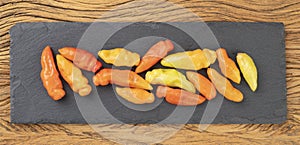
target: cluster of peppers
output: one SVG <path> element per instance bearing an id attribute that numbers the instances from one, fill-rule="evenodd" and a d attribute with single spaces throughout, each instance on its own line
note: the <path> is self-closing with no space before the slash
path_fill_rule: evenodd
<path id="1" fill-rule="evenodd" d="M 238 53 L 237 57 L 237 61 L 240 71 L 232 59 L 228 57 L 226 50 L 221 47 L 215 51 L 207 49 L 197 49 L 192 51 L 180 52 L 168 55 L 168 53 L 174 49 L 173 43 L 169 40 L 164 40 L 158 42 L 149 49 L 141 60 L 139 54 L 130 51 L 123 48 L 116 48 L 108 50 L 100 50 L 97 55 L 106 63 L 118 66 L 136 67 L 135 71 L 105 68 L 98 71 L 102 65 L 92 53 L 78 48 L 67 47 L 59 49 L 59 53 L 56 57 L 57 64 L 59 72 L 57 71 L 52 52 L 48 45 L 44 50 L 41 57 L 42 70 L 41 75 L 43 84 L 52 100 L 60 100 L 65 94 L 59 75 L 69 84 L 73 91 L 77 93 L 81 96 L 86 96 L 90 94 L 91 88 L 86 77 L 84 77 L 80 69 L 90 71 L 96 73 L 92 80 L 95 86 L 104 86 L 110 84 L 117 84 L 116 91 L 119 96 L 128 101 L 137 104 L 153 103 L 155 99 L 153 94 L 148 91 L 154 89 L 150 84 L 159 85 L 156 90 L 156 95 L 159 99 L 164 97 L 171 104 L 188 106 L 202 104 L 206 99 L 210 100 L 216 97 L 217 91 L 227 99 L 237 103 L 243 101 L 243 95 L 238 89 L 234 88 L 229 80 L 239 84 L 241 80 L 240 70 L 252 91 L 255 91 L 257 87 L 257 69 L 251 57 L 245 53 Z M 137 74 L 147 70 L 159 62 L 164 66 L 170 68 L 164 69 L 154 69 L 146 72 L 145 79 Z M 217 60 L 222 74 L 213 69 L 208 67 Z M 203 68 L 207 68 L 207 72 L 209 79 L 194 71 L 199 70 Z M 187 70 L 186 75 L 176 70 L 175 68 Z M 196 90 L 200 93 L 196 95 Z"/>
<path id="2" fill-rule="evenodd" d="M 54 100 L 59 100 L 65 96 L 65 92 L 63 89 L 62 83 L 58 75 L 61 74 L 62 78 L 66 81 L 74 92 L 79 93 L 80 96 L 86 96 L 91 93 L 92 87 L 88 83 L 88 79 L 83 75 L 80 69 L 95 72 L 100 69 L 102 65 L 93 54 L 85 50 L 68 47 L 62 48 L 58 50 L 60 54 L 56 55 L 56 59 L 59 72 L 57 71 L 52 52 L 50 46 L 46 46 L 42 53 L 41 57 L 41 61 L 42 69 L 40 74 L 43 84 L 47 91 L 49 96 Z"/>

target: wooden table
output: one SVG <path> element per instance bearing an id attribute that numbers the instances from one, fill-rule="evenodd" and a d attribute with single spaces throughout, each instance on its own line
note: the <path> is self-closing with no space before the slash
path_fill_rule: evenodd
<path id="1" fill-rule="evenodd" d="M 233 1 L 221 0 L 212 1 L 192 0 L 171 0 L 169 1 L 186 8 L 200 17 L 205 21 L 263 22 L 283 22 L 286 30 L 286 49 L 287 73 L 286 77 L 288 94 L 287 98 L 288 102 L 288 120 L 282 124 L 262 124 L 232 125 L 210 125 L 206 131 L 202 132 L 198 131 L 198 125 L 186 125 L 172 137 L 162 142 L 164 144 L 181 144 L 185 143 L 196 144 L 218 144 L 222 143 L 231 144 L 239 144 L 243 143 L 250 144 L 295 144 L 300 143 L 300 0 L 237 0 Z M 79 143 L 88 144 L 115 144 L 97 133 L 88 125 L 75 125 L 77 124 L 59 125 L 48 124 L 30 125 L 10 124 L 10 94 L 9 59 L 10 37 L 8 31 L 13 25 L 19 22 L 46 22 L 61 21 L 92 22 L 107 12 L 114 9 L 123 4 L 128 4 L 134 0 L 100 0 L 96 1 L 88 0 L 25 0 L 1 0 L 0 5 L 0 107 L 0 143 L 7 144 L 15 143 L 24 144 L 34 143 L 35 144 L 55 144 L 59 143 L 68 144 L 75 144 Z M 113 11 L 100 20 L 107 21 L 193 21 L 194 18 L 185 13 L 178 13 L 179 8 L 169 8 L 165 6 L 163 2 L 152 7 L 151 14 L 147 13 L 147 5 L 139 4 L 134 7 L 127 7 Z M 119 127 L 123 125 L 103 125 L 103 127 L 110 128 Z M 142 10 L 143 14 L 137 13 L 137 9 Z"/>

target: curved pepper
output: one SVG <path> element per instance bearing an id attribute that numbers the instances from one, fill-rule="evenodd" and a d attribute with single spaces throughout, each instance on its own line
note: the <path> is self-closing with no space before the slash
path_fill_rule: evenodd
<path id="1" fill-rule="evenodd" d="M 253 92 L 257 89 L 257 70 L 254 62 L 250 56 L 245 53 L 238 53 L 236 58 L 240 69 L 246 81 L 250 87 Z"/>
<path id="2" fill-rule="evenodd" d="M 115 49 L 105 50 L 101 50 L 98 52 L 98 56 L 106 62 L 106 63 L 115 65 L 116 66 L 125 66 L 129 67 L 136 66 L 140 63 L 140 58 L 139 54 L 131 52 L 130 51 L 123 48 L 113 48 Z"/>
<path id="3" fill-rule="evenodd" d="M 41 63 L 42 69 L 40 75 L 43 85 L 47 91 L 50 97 L 54 100 L 58 100 L 64 97 L 65 93 L 64 89 L 63 91 L 63 86 L 61 80 L 60 80 L 58 71 L 57 71 L 53 56 L 50 46 L 46 46 L 42 53 L 41 58 Z"/>
<path id="4" fill-rule="evenodd" d="M 225 76 L 234 82 L 238 84 L 239 84 L 241 80 L 240 73 L 240 72 L 235 63 L 232 59 L 228 57 L 226 50 L 224 48 L 220 48 L 215 52 L 217 53 L 217 57 L 221 71 L 224 75 Z"/>
<path id="5" fill-rule="evenodd" d="M 164 40 L 166 41 L 160 41 L 151 47 L 143 57 L 140 63 L 137 67 L 135 71 L 137 73 L 143 72 L 144 71 L 148 69 L 154 65 L 160 60 L 167 55 L 168 52 L 174 49 L 174 47 L 173 43 L 169 40 Z"/>
<path id="6" fill-rule="evenodd" d="M 163 66 L 176 68 L 190 70 L 199 70 L 203 68 L 207 68 L 208 67 L 215 62 L 216 58 L 216 54 L 215 51 L 207 49 L 202 49 L 204 50 L 199 49 L 195 49 L 197 50 L 181 52 L 172 54 L 162 59 L 161 63 Z"/>
<path id="7" fill-rule="evenodd" d="M 167 102 L 171 104 L 177 105 L 190 106 L 201 104 L 206 100 L 205 98 L 200 95 L 195 94 L 184 90 L 179 89 L 175 89 L 163 86 L 160 86 L 157 88 L 156 95 L 159 98 L 165 97 Z"/>
<path id="8" fill-rule="evenodd" d="M 94 73 L 101 68 L 102 65 L 93 54 L 85 50 L 77 48 L 67 47 L 65 47 L 58 50 L 61 55 L 70 60 L 78 67 L 85 70 L 94 72 Z"/>
<path id="9" fill-rule="evenodd" d="M 211 68 L 208 68 L 207 71 L 207 73 L 210 79 L 215 86 L 219 93 L 223 95 L 225 98 L 234 102 L 241 102 L 243 99 L 243 95 L 240 91 L 233 87 L 229 80 L 228 80 L 220 74 L 215 70 Z"/>
<path id="10" fill-rule="evenodd" d="M 129 87 L 139 88 L 148 90 L 152 90 L 153 89 L 151 85 L 145 80 L 137 74 L 136 73 L 129 70 L 110 69 L 105 68 L 105 69 L 100 70 L 93 78 L 93 81 L 96 86 L 100 86 L 98 85 L 104 86 L 109 84 L 115 84 L 120 86 Z"/>
<path id="11" fill-rule="evenodd" d="M 74 92 L 79 93 L 80 96 L 85 96 L 89 95 L 92 89 L 90 85 L 89 86 L 88 81 L 86 77 L 84 77 L 80 69 L 78 68 L 71 62 L 62 56 L 60 55 L 56 55 L 57 64 L 60 72 L 63 78 L 70 86 Z"/>
<path id="12" fill-rule="evenodd" d="M 185 76 L 181 73 L 174 69 L 153 69 L 152 71 L 148 71 L 146 74 L 146 80 L 152 84 L 159 84 L 168 86 L 173 87 L 178 87 L 184 89 L 193 93 L 196 91 L 192 83 L 187 80 Z"/>
<path id="13" fill-rule="evenodd" d="M 126 100 L 132 103 L 136 104 L 140 104 L 153 103 L 155 98 L 154 99 L 154 95 L 145 90 L 136 88 L 124 88 L 116 87 L 116 90 L 117 94 Z"/>
<path id="14" fill-rule="evenodd" d="M 214 86 L 207 78 L 200 74 L 196 72 L 189 71 L 185 73 L 188 79 L 194 86 L 206 99 L 210 100 L 216 97 L 216 90 Z"/>

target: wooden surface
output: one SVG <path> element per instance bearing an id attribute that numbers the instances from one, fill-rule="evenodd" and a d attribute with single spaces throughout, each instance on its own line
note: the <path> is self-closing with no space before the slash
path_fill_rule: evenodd
<path id="1" fill-rule="evenodd" d="M 9 50 L 9 36 L 8 31 L 15 23 L 22 22 L 41 22 L 63 21 L 92 22 L 98 19 L 103 14 L 101 21 L 192 21 L 196 19 L 185 12 L 178 12 L 179 8 L 166 6 L 163 2 L 153 5 L 149 4 L 137 3 L 135 7 L 124 7 L 107 14 L 106 12 L 110 11 L 123 4 L 128 4 L 134 0 L 100 0 L 96 1 L 86 0 L 56 0 L 52 1 L 48 0 L 0 0 L 0 144 L 24 143 L 45 144 L 56 144 L 60 143 L 65 144 L 115 144 L 115 142 L 109 140 L 100 135 L 87 125 L 54 125 L 50 124 L 30 125 L 10 124 L 10 109 Z M 188 0 L 170 0 L 175 4 L 186 8 L 200 17 L 205 21 L 217 21 L 254 22 L 258 21 L 267 22 L 283 22 L 286 30 L 286 49 L 287 73 L 286 77 L 287 81 L 288 119 L 286 123 L 275 125 L 271 124 L 241 125 L 210 125 L 207 130 L 200 132 L 197 125 L 186 125 L 178 132 L 168 139 L 161 142 L 163 144 L 177 144 L 181 143 L 200 144 L 218 144 L 222 143 L 233 144 L 238 144 L 242 143 L 249 144 L 300 144 L 300 0 L 237 0 L 233 1 L 221 0 L 214 1 Z M 122 125 L 98 125 L 104 129 L 111 130 L 122 127 Z M 141 131 L 133 130 L 132 133 L 147 133 Z M 127 143 L 134 143 L 132 140 Z M 147 9 L 151 6 L 151 11 Z M 159 131 L 156 135 L 160 135 Z M 151 136 L 152 134 L 145 135 Z"/>

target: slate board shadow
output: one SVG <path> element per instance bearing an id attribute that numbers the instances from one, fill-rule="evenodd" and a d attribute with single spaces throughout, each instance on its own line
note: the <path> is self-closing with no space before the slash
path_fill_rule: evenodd
<path id="1" fill-rule="evenodd" d="M 76 47 L 80 41 L 84 33 L 91 23 L 77 23 L 58 22 L 54 23 L 20 23 L 11 28 L 10 32 L 11 38 L 10 58 L 11 96 L 11 123 L 18 123 L 120 123 L 104 116 L 92 118 L 87 121 L 85 118 L 98 111 L 92 105 L 86 104 L 91 110 L 89 114 L 82 114 L 82 110 L 78 109 L 78 101 L 95 102 L 93 99 L 101 99 L 104 108 L 114 117 L 123 123 L 158 123 L 170 116 L 177 107 L 157 98 L 154 104 L 145 105 L 144 108 L 153 108 L 146 111 L 139 111 L 126 107 L 126 101 L 120 99 L 114 94 L 112 86 L 98 87 L 92 91 L 92 95 L 82 98 L 74 94 L 68 85 L 63 81 L 64 88 L 68 94 L 60 101 L 53 101 L 47 94 L 40 79 L 40 56 L 43 49 L 46 45 L 50 45 L 54 54 L 58 54 L 58 49 L 65 46 L 71 46 Z M 224 99 L 222 105 L 218 114 L 212 123 L 215 124 L 244 124 L 248 123 L 255 124 L 273 124 L 285 122 L 287 116 L 286 95 L 286 75 L 284 32 L 284 27 L 282 23 L 245 23 L 223 22 L 208 22 L 207 24 L 217 39 L 220 46 L 227 49 L 229 56 L 235 60 L 236 52 L 245 52 L 252 56 L 257 66 L 259 75 L 258 80 L 258 90 L 253 94 L 243 78 L 240 85 L 233 85 L 243 92 L 245 98 L 242 103 L 234 103 Z M 181 46 L 184 50 L 192 50 L 200 47 L 189 35 L 179 29 L 164 23 L 135 23 L 124 28 L 114 34 L 108 39 L 103 48 L 106 49 L 117 47 L 122 47 L 129 45 L 133 51 L 140 49 L 141 56 L 146 52 L 148 48 L 162 38 L 167 38 L 172 40 L 176 45 L 174 52 L 179 51 Z M 195 124 L 199 123 L 208 101 L 196 107 L 191 117 L 186 120 L 178 118 L 163 123 L 191 123 Z M 127 23 L 97 23 L 100 29 L 114 29 L 114 26 L 121 26 Z M 89 72 L 83 71 L 84 75 L 91 81 L 93 74 Z M 178 25 L 191 26 L 190 29 L 195 29 L 192 23 L 175 23 Z M 138 46 L 130 42 L 143 37 L 151 37 L 137 42 Z M 96 55 L 101 48 L 95 47 L 91 51 Z M 190 107 L 178 107 L 183 113 Z M 128 104 L 138 108 L 143 108 L 143 106 L 136 106 L 127 102 Z M 162 66 L 158 64 L 152 68 L 161 68 Z M 205 75 L 205 69 L 198 72 Z M 113 67 L 110 65 L 104 64 L 103 67 Z M 208 44 L 207 48 L 218 49 L 216 48 L 211 48 Z M 222 97 L 218 94 L 218 98 Z"/>

